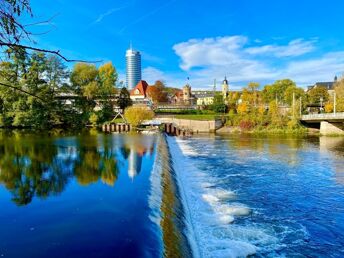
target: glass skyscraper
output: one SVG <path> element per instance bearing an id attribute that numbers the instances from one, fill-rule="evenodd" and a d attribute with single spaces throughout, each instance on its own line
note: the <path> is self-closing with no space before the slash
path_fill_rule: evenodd
<path id="1" fill-rule="evenodd" d="M 126 51 L 126 85 L 128 89 L 133 89 L 141 79 L 141 55 L 139 51 L 134 50 L 131 48 Z"/>

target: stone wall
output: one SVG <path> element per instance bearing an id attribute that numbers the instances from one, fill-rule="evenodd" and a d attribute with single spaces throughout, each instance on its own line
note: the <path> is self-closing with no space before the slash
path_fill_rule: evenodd
<path id="1" fill-rule="evenodd" d="M 222 127 L 222 122 L 219 120 L 215 120 L 203 121 L 199 120 L 179 119 L 171 117 L 167 117 L 163 118 L 164 117 L 160 117 L 156 119 L 160 121 L 163 123 L 172 123 L 182 128 L 191 130 L 195 133 L 205 133 L 214 132 L 218 129 Z"/>

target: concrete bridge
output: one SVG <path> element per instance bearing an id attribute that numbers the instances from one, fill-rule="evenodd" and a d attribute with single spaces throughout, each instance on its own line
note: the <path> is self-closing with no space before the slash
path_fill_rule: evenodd
<path id="1" fill-rule="evenodd" d="M 320 129 L 320 133 L 324 135 L 329 135 L 333 134 L 340 135 L 344 135 L 344 112 L 342 113 L 331 113 L 317 114 L 303 115 L 301 118 L 301 122 L 307 126 L 314 128 Z"/>

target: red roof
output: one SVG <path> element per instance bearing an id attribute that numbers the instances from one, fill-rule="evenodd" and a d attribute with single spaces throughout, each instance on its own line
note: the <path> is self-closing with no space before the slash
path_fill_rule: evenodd
<path id="1" fill-rule="evenodd" d="M 130 94 L 131 96 L 138 95 L 144 95 L 142 96 L 146 97 L 146 94 L 148 86 L 147 82 L 143 80 L 141 80 L 135 87 L 134 89 L 130 90 Z M 140 91 L 139 92 L 139 94 L 135 93 L 136 90 Z"/>

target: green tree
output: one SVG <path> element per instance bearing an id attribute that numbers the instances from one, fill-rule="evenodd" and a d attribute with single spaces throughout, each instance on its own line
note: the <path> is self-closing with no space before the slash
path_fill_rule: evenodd
<path id="1" fill-rule="evenodd" d="M 292 106 L 293 100 L 293 94 L 295 97 L 295 101 L 301 98 L 305 101 L 306 101 L 306 95 L 304 90 L 303 89 L 292 85 L 287 88 L 284 93 L 284 103 L 290 106 Z"/>
<path id="2" fill-rule="evenodd" d="M 272 85 L 266 85 L 263 90 L 262 93 L 262 97 L 265 103 L 269 103 L 274 100 L 276 100 L 276 98 L 279 103 L 285 103 L 285 94 L 286 90 L 290 87 L 296 87 L 296 83 L 289 79 L 282 79 L 284 80 L 279 80 L 275 81 Z"/>
<path id="3" fill-rule="evenodd" d="M 319 104 L 322 102 L 324 105 L 329 99 L 329 95 L 327 90 L 326 87 L 325 87 L 319 86 L 321 87 L 314 87 L 309 91 L 308 92 L 309 102 L 315 104 Z"/>
<path id="4" fill-rule="evenodd" d="M 117 79 L 118 77 L 115 67 L 113 66 L 111 62 L 109 62 L 99 67 L 99 78 L 101 85 L 101 92 L 109 95 L 114 93 Z"/>
<path id="5" fill-rule="evenodd" d="M 218 93 L 216 93 L 214 97 L 214 100 L 211 106 L 211 108 L 214 112 L 218 113 L 222 113 L 226 112 L 226 106 L 224 102 L 224 100 L 222 94 Z"/>
<path id="6" fill-rule="evenodd" d="M 130 98 L 130 94 L 127 88 L 123 87 L 120 91 L 117 101 L 117 105 L 121 108 L 120 109 L 124 111 L 126 108 L 132 105 L 132 100 Z"/>

